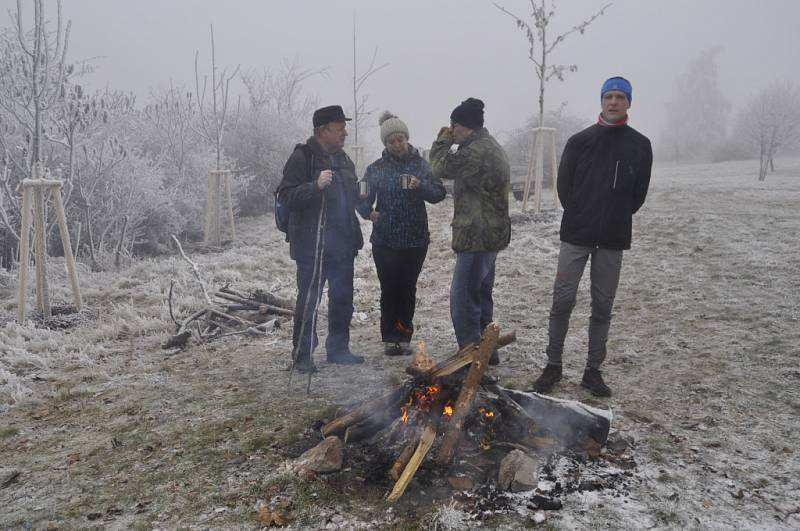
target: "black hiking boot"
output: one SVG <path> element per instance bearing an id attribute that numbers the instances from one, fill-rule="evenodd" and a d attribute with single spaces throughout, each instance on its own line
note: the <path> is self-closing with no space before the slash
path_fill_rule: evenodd
<path id="1" fill-rule="evenodd" d="M 294 369 L 299 373 L 307 374 L 310 373 L 312 374 L 317 372 L 318 370 L 312 359 L 309 357 L 304 357 L 297 360 L 294 365 Z"/>
<path id="2" fill-rule="evenodd" d="M 492 353 L 489 360 L 489 365 L 498 365 L 500 362 L 498 351 L 495 348 Z"/>
<path id="3" fill-rule="evenodd" d="M 544 369 L 542 373 L 533 385 L 533 390 L 538 393 L 546 393 L 550 392 L 555 384 L 561 380 L 562 376 L 562 366 L 560 365 L 548 364 Z"/>
<path id="4" fill-rule="evenodd" d="M 389 356 L 397 356 L 402 354 L 399 343 L 395 342 L 384 342 L 384 355 Z"/>
<path id="5" fill-rule="evenodd" d="M 350 349 L 336 353 L 327 355 L 327 361 L 330 363 L 345 365 L 349 365 L 360 364 L 364 362 L 364 357 L 360 356 L 356 356 L 351 353 L 349 350 Z"/>
<path id="6" fill-rule="evenodd" d="M 408 342 L 400 342 L 399 341 L 398 346 L 400 350 L 400 355 L 410 355 L 414 354 L 414 350 L 410 347 L 410 343 Z"/>
<path id="7" fill-rule="evenodd" d="M 388 356 L 400 356 L 409 355 L 413 354 L 413 350 L 411 349 L 409 343 L 405 342 L 385 342 L 384 345 L 384 354 Z"/>
<path id="8" fill-rule="evenodd" d="M 597 369 L 587 367 L 585 371 L 580 385 L 590 391 L 594 395 L 600 397 L 610 397 L 612 393 L 609 387 L 604 383 L 601 372 Z"/>

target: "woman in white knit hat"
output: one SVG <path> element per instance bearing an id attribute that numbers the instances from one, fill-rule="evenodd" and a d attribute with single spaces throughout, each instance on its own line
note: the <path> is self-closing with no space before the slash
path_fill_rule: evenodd
<path id="1" fill-rule="evenodd" d="M 440 179 L 433 177 L 429 164 L 409 142 L 409 128 L 400 118 L 386 110 L 379 119 L 381 140 L 385 147 L 381 157 L 367 167 L 364 177 L 369 192 L 357 208 L 361 216 L 372 221 L 373 227 L 371 239 L 373 255 L 381 288 L 381 331 L 385 355 L 411 354 L 410 341 L 414 330 L 413 321 L 416 297 L 416 284 L 425 259 L 430 238 L 425 202 L 438 203 L 446 197 L 446 191 Z"/>

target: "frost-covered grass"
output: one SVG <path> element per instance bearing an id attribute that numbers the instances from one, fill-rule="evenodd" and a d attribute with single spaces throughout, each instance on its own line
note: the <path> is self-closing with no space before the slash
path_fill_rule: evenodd
<path id="1" fill-rule="evenodd" d="M 409 516 L 388 510 L 379 493 L 361 499 L 331 486 L 323 477 L 308 485 L 286 475 L 286 462 L 302 441 L 302 432 L 336 405 L 379 393 L 402 376 L 406 360 L 383 357 L 378 334 L 378 291 L 369 244 L 357 258 L 352 349 L 368 358 L 362 367 L 336 367 L 324 362 L 324 348 L 315 355 L 320 368 L 306 397 L 304 377 L 287 387 L 291 329 L 279 329 L 263 341 L 238 336 L 178 352 L 163 352 L 159 345 L 173 329 L 166 300 L 171 279 L 174 283 L 173 310 L 178 320 L 205 304 L 197 282 L 179 255 L 125 264 L 121 272 L 94 273 L 80 266 L 87 319 L 66 331 L 14 323 L 16 275 L 0 274 L 0 472 L 10 467 L 21 472 L 18 480 L 0 492 L 0 528 L 45 528 L 50 521 L 64 528 L 255 528 L 257 509 L 285 491 L 293 499 L 292 528 L 373 529 L 463 529 L 467 516 L 457 505 L 437 501 Z M 581 286 L 565 349 L 565 376 L 554 395 L 614 410 L 614 429 L 636 440 L 636 470 L 629 495 L 608 491 L 566 495 L 562 511 L 547 512 L 544 529 L 640 528 L 787 529 L 798 527 L 796 491 L 800 490 L 799 440 L 800 268 L 796 250 L 800 223 L 800 160 L 779 160 L 777 174 L 757 183 L 754 162 L 655 167 L 649 200 L 635 219 L 633 248 L 626 252 L 604 370 L 615 396 L 604 400 L 593 398 L 577 385 L 584 365 L 589 312 L 588 281 Z M 494 315 L 505 331 L 517 329 L 518 342 L 504 349 L 501 366 L 491 369 L 505 386 L 526 388 L 544 364 L 548 314 L 558 249 L 559 215 L 522 213 L 513 203 L 513 243 L 498 257 Z M 267 288 L 291 299 L 294 295 L 294 268 L 285 243 L 269 217 L 240 220 L 237 245 L 218 253 L 191 253 L 210 291 L 228 282 L 239 289 Z M 438 359 L 453 353 L 454 342 L 447 300 L 454 259 L 449 243 L 452 202 L 430 207 L 432 242 L 418 288 L 416 335 Z M 53 304 L 71 301 L 62 263 L 55 259 L 50 267 Z M 530 525 L 530 515 L 505 514 L 482 523 L 488 528 L 516 529 Z M 326 307 L 323 303 L 319 328 L 324 337 Z"/>

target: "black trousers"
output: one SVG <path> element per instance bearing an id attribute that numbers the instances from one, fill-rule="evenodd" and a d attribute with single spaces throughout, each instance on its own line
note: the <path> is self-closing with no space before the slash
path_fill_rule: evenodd
<path id="1" fill-rule="evenodd" d="M 372 245 L 373 256 L 381 289 L 380 305 L 381 311 L 381 334 L 383 342 L 409 342 L 414 330 L 413 321 L 416 299 L 416 286 L 427 252 L 427 246 L 403 249 L 395 249 L 387 247 Z"/>

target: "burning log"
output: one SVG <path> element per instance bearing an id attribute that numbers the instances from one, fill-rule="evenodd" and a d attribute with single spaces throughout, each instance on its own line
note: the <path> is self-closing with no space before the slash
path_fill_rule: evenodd
<path id="1" fill-rule="evenodd" d="M 401 416 L 401 407 L 404 403 L 405 397 L 402 393 L 393 393 L 394 401 L 390 403 L 384 408 L 380 408 L 374 413 L 365 419 L 347 427 L 344 433 L 344 443 L 355 442 L 370 437 L 387 426 L 393 421 Z"/>
<path id="2" fill-rule="evenodd" d="M 434 423 L 429 423 L 422 434 L 416 449 L 392 490 L 386 499 L 391 503 L 396 502 L 402 495 L 427 454 L 433 445 L 436 434 L 436 427 Z"/>
<path id="3" fill-rule="evenodd" d="M 565 448 L 587 449 L 594 443 L 602 446 L 607 441 L 612 416 L 610 412 L 591 407 L 576 401 L 564 400 L 538 394 L 507 389 L 497 386 L 501 390 L 513 401 L 521 406 L 538 428 L 539 433 L 546 438 L 557 441 Z"/>
<path id="4" fill-rule="evenodd" d="M 324 425 L 321 429 L 322 434 L 326 437 L 332 435 L 337 435 L 343 432 L 351 425 L 358 423 L 371 416 L 373 412 L 389 409 L 392 404 L 398 403 L 402 403 L 408 394 L 408 388 L 404 385 L 393 390 L 374 401 L 369 401 L 363 403 L 351 412 L 338 417 Z M 399 408 L 395 410 L 400 415 Z"/>
<path id="5" fill-rule="evenodd" d="M 462 387 L 454 408 L 453 416 L 451 417 L 448 430 L 443 439 L 438 456 L 439 464 L 446 465 L 452 462 L 453 456 L 458 443 L 466 416 L 469 412 L 478 386 L 488 366 L 488 361 L 496 345 L 499 334 L 499 326 L 495 323 L 491 323 L 485 330 L 474 358 Z"/>
<path id="6" fill-rule="evenodd" d="M 405 469 L 416 449 L 422 433 L 421 430 L 415 430 L 414 433 L 409 442 L 404 448 L 388 472 L 388 476 L 394 481 L 398 481 L 402 473 Z"/>

